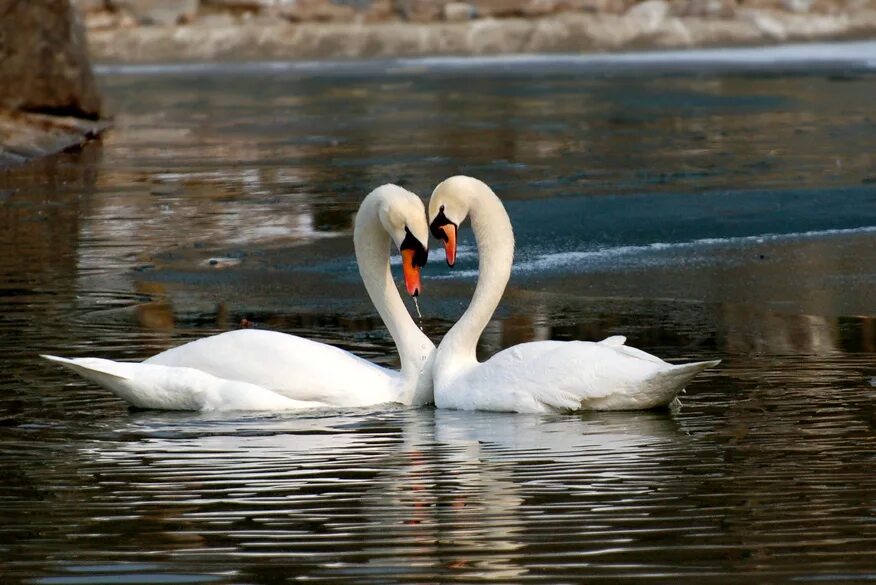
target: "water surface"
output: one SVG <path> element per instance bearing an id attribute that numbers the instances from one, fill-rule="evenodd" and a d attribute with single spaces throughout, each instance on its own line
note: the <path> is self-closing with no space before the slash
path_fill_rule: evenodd
<path id="1" fill-rule="evenodd" d="M 0 575 L 4 583 L 280 583 L 298 580 L 369 583 L 472 582 L 616 582 L 863 581 L 876 579 L 874 440 L 876 381 L 876 101 L 876 75 L 858 70 L 652 75 L 639 71 L 618 76 L 572 67 L 471 69 L 420 66 L 372 76 L 267 67 L 106 74 L 100 79 L 116 114 L 116 127 L 100 145 L 0 174 L 0 478 Z M 438 181 L 459 172 L 487 180 L 506 202 L 518 238 L 517 260 L 509 291 L 478 347 L 483 356 L 530 339 L 594 339 L 624 333 L 632 344 L 671 360 L 723 358 L 723 365 L 692 382 L 679 411 L 541 416 L 385 408 L 298 413 L 218 414 L 131 412 L 112 395 L 36 359 L 39 352 L 138 360 L 181 342 L 239 327 L 240 320 L 333 343 L 386 365 L 397 365 L 391 342 L 358 283 L 350 240 L 351 218 L 365 193 L 382 182 L 396 182 L 426 197 Z M 476 255 L 469 231 L 463 230 L 458 268 L 451 272 L 435 249 L 424 275 L 424 329 L 437 341 L 462 312 L 474 286 Z"/>

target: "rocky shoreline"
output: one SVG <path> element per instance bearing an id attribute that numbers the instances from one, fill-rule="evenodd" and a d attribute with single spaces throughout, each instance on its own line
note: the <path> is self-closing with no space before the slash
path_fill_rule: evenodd
<path id="1" fill-rule="evenodd" d="M 768 45 L 791 42 L 876 38 L 876 0 L 473 0 L 469 2 L 445 2 L 437 0 L 357 0 L 190 0 L 185 2 L 154 0 L 78 0 L 85 13 L 91 54 L 96 61 L 108 63 L 137 63 L 186 61 L 384 58 L 441 55 L 492 55 L 526 53 L 574 53 L 706 47 Z"/>
<path id="2" fill-rule="evenodd" d="M 105 63 L 130 63 L 379 58 L 401 57 L 615 52 L 635 50 L 765 45 L 804 41 L 876 38 L 876 0 L 387 0 L 28 0 L 0 0 L 0 168 L 75 147 L 100 134 L 108 125 L 102 118 L 101 104 L 86 50 L 86 37 L 92 59 Z"/>

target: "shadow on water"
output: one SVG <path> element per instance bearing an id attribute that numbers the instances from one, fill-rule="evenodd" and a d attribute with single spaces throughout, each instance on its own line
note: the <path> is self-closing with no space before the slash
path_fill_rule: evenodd
<path id="1" fill-rule="evenodd" d="M 873 124 L 874 76 L 793 75 L 698 75 L 610 77 L 567 73 L 454 77 L 453 71 L 371 78 L 291 75 L 276 71 L 242 75 L 219 71 L 185 76 L 109 75 L 101 81 L 119 116 L 105 143 L 0 174 L 0 482 L 0 581 L 39 583 L 278 583 L 301 579 L 365 583 L 571 581 L 735 582 L 740 579 L 852 581 L 874 579 L 873 473 L 876 369 Z M 673 360 L 724 358 L 723 366 L 695 380 L 676 411 L 538 416 L 396 408 L 251 415 L 131 412 L 110 394 L 37 361 L 40 352 L 139 359 L 191 339 L 238 327 L 241 320 L 335 344 L 386 365 L 397 365 L 391 343 L 358 283 L 349 234 L 353 215 L 367 189 L 393 181 L 426 195 L 441 178 L 461 171 L 492 183 L 507 204 L 518 238 L 517 260 L 509 291 L 478 346 L 482 358 L 521 341 L 628 335 L 631 344 Z M 459 266 L 451 273 L 436 249 L 424 274 L 424 329 L 437 341 L 461 313 L 474 287 L 476 256 L 469 230 L 462 230 Z"/>

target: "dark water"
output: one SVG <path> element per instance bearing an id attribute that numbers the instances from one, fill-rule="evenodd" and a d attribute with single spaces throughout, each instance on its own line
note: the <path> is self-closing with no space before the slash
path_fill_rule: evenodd
<path id="1" fill-rule="evenodd" d="M 0 583 L 282 583 L 298 580 L 366 583 L 491 582 L 861 582 L 876 579 L 876 408 L 876 75 L 860 73 L 610 76 L 579 72 L 416 73 L 373 77 L 251 70 L 180 75 L 110 75 L 101 80 L 116 114 L 116 128 L 100 145 L 0 174 Z M 130 412 L 113 396 L 35 358 L 39 352 L 136 360 L 185 341 L 237 327 L 241 320 L 338 344 L 384 364 L 396 364 L 391 344 L 357 282 L 350 239 L 351 217 L 365 192 L 384 182 L 398 182 L 426 197 L 439 180 L 462 171 L 490 182 L 506 202 L 518 237 L 517 265 L 505 301 L 481 341 L 483 354 L 529 339 L 593 339 L 622 332 L 632 344 L 670 359 L 725 359 L 690 386 L 679 411 L 540 416 L 385 408 L 288 414 L 212 414 Z M 461 313 L 474 285 L 475 250 L 466 230 L 458 268 L 450 273 L 435 250 L 424 274 L 424 328 L 436 341 Z"/>

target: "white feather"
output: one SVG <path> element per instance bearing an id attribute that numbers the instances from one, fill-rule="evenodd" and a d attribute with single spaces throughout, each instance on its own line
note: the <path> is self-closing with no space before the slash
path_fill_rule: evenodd
<path id="1" fill-rule="evenodd" d="M 451 177 L 436 188 L 429 203 L 430 220 L 441 210 L 457 225 L 470 215 L 480 257 L 478 285 L 471 303 L 463 316 L 445 336 L 438 348 L 434 367 L 435 403 L 439 408 L 525 412 L 647 409 L 670 404 L 687 383 L 702 370 L 719 364 L 718 360 L 679 365 L 673 365 L 643 351 L 625 345 L 625 336 L 612 336 L 600 342 L 570 341 L 543 341 L 520 344 L 498 353 L 484 363 L 478 363 L 475 356 L 476 343 L 498 304 L 509 279 L 513 260 L 514 238 L 509 218 L 501 202 L 488 186 L 472 177 Z"/>

